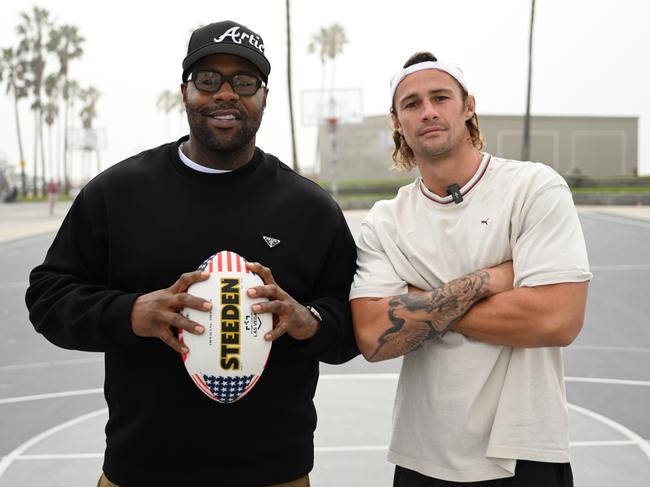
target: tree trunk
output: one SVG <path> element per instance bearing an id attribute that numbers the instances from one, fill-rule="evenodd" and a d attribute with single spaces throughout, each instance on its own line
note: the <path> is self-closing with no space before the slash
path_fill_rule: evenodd
<path id="1" fill-rule="evenodd" d="M 48 124 L 48 172 L 50 176 L 50 179 L 55 179 L 55 170 L 54 166 L 55 164 L 54 160 L 52 131 L 53 128 L 51 124 Z"/>
<path id="2" fill-rule="evenodd" d="M 38 194 L 38 132 L 38 115 L 37 110 L 34 110 L 34 134 L 33 157 L 33 181 L 32 196 L 37 198 Z"/>
<path id="3" fill-rule="evenodd" d="M 38 128 L 39 132 L 40 147 L 41 157 L 41 162 L 42 188 L 41 193 L 43 197 L 47 197 L 47 182 L 45 152 L 43 134 L 43 114 L 42 109 L 39 109 L 39 124 Z"/>
<path id="4" fill-rule="evenodd" d="M 290 124 L 292 148 L 292 154 L 293 168 L 296 172 L 300 172 L 299 169 L 296 146 L 295 129 L 293 105 L 292 78 L 291 47 L 291 34 L 290 11 L 290 0 L 286 0 L 286 18 L 287 40 L 287 80 L 289 113 L 290 115 Z"/>
<path id="5" fill-rule="evenodd" d="M 14 111 L 16 126 L 16 131 L 17 135 L 19 152 L 21 173 L 21 186 L 22 184 L 21 192 L 23 197 L 27 196 L 25 167 L 26 163 L 24 157 L 24 152 L 21 132 L 19 119 L 18 102 L 19 101 L 16 95 L 16 89 L 12 82 L 12 86 L 14 95 Z"/>
<path id="6" fill-rule="evenodd" d="M 82 157 L 81 172 L 81 177 L 82 185 L 84 185 L 88 182 L 90 170 L 91 157 L 91 153 L 89 149 L 84 149 L 81 153 Z"/>
<path id="7" fill-rule="evenodd" d="M 531 116 L 530 114 L 532 75 L 533 38 L 534 15 L 535 11 L 535 0 L 532 0 L 531 5 L 530 27 L 529 34 L 529 48 L 528 79 L 527 92 L 526 111 L 524 119 L 523 137 L 522 146 L 522 160 L 526 161 L 530 160 L 530 120 Z"/>
<path id="8" fill-rule="evenodd" d="M 68 157 L 68 148 L 69 142 L 68 138 L 69 126 L 68 127 L 69 121 L 70 100 L 70 96 L 68 93 L 68 100 L 65 100 L 64 127 L 64 137 L 63 160 L 63 192 L 66 196 L 70 194 L 70 182 L 69 178 Z"/>
<path id="9" fill-rule="evenodd" d="M 61 117 L 57 116 L 56 124 L 57 122 L 56 151 L 57 156 L 55 164 L 56 170 L 56 178 L 59 189 L 63 187 L 61 175 L 61 166 L 62 162 L 61 153 L 62 150 L 61 143 L 62 136 L 61 131 Z M 60 109 L 60 101 L 57 101 L 58 109 L 59 116 L 61 112 Z"/>

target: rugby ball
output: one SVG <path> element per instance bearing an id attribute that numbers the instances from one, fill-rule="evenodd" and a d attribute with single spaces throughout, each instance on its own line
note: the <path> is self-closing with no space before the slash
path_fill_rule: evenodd
<path id="1" fill-rule="evenodd" d="M 205 327 L 204 334 L 196 335 L 179 329 L 179 340 L 189 348 L 189 352 L 181 356 L 188 373 L 200 391 L 213 400 L 225 404 L 234 403 L 246 395 L 258 381 L 264 369 L 271 350 L 271 342 L 264 339 L 264 335 L 272 329 L 272 314 L 266 313 L 257 315 L 250 307 L 255 303 L 267 301 L 266 298 L 250 298 L 246 291 L 252 287 L 263 285 L 262 278 L 246 268 L 244 258 L 232 251 L 222 251 L 211 256 L 199 266 L 199 270 L 206 270 L 211 274 L 207 280 L 192 284 L 188 290 L 189 294 L 209 300 L 213 308 L 208 312 L 187 308 L 182 309 L 182 314 L 189 319 Z"/>

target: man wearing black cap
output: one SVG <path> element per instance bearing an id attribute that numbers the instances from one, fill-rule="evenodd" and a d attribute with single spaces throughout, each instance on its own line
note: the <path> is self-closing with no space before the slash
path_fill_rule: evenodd
<path id="1" fill-rule="evenodd" d="M 32 271 L 26 300 L 35 329 L 60 347 L 105 352 L 105 395 L 109 408 L 103 471 L 99 486 L 266 486 L 271 485 L 308 486 L 313 460 L 313 434 L 316 422 L 313 398 L 317 381 L 319 360 L 338 364 L 357 354 L 346 297 L 355 269 L 356 248 L 340 209 L 327 193 L 254 145 L 266 102 L 270 69 L 261 36 L 236 22 L 217 22 L 193 32 L 183 66 L 181 89 L 190 127 L 189 136 L 133 156 L 101 173 L 80 192 L 42 264 Z M 260 312 L 274 313 L 276 328 L 265 338 L 275 341 L 263 375 L 246 397 L 228 406 L 211 401 L 196 388 L 180 360 L 185 347 L 177 338 L 177 329 L 200 335 L 204 330 L 181 315 L 181 308 L 209 309 L 209 304 L 187 293 L 188 286 L 207 277 L 195 269 L 206 257 L 223 250 L 234 250 L 249 261 L 250 268 L 261 276 L 266 284 L 249 291 L 269 299 Z"/>

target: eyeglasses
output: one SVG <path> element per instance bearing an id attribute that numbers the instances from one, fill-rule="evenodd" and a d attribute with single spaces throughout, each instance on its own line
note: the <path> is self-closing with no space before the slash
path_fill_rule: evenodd
<path id="1" fill-rule="evenodd" d="M 243 73 L 239 73 L 229 76 L 227 76 L 217 71 L 196 71 L 191 74 L 190 79 L 198 90 L 208 92 L 218 92 L 224 83 L 228 82 L 236 94 L 243 96 L 253 96 L 260 88 L 266 85 L 257 75 Z"/>

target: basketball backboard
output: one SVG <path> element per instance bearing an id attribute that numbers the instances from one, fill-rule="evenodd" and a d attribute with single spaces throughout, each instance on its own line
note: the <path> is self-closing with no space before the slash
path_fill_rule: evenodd
<path id="1" fill-rule="evenodd" d="M 320 90 L 304 90 L 301 94 L 301 100 L 302 122 L 303 126 L 318 126 L 323 125 L 334 119 L 338 124 L 347 123 L 361 123 L 363 119 L 363 111 L 362 88 L 346 88 L 344 89 Z"/>
<path id="2" fill-rule="evenodd" d="M 68 133 L 69 139 L 69 147 L 74 150 L 98 151 L 102 151 L 106 150 L 106 132 L 105 128 L 93 128 L 89 129 L 83 128 L 71 128 Z"/>

